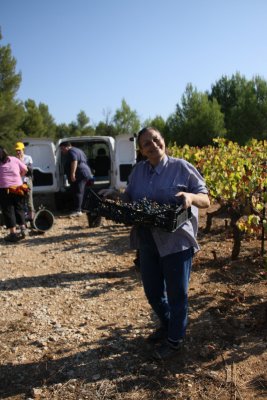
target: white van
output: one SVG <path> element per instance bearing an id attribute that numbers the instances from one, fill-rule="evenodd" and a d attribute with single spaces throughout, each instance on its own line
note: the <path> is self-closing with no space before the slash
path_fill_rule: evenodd
<path id="1" fill-rule="evenodd" d="M 64 155 L 61 153 L 59 145 L 63 142 L 69 142 L 74 146 L 83 150 L 88 158 L 88 163 L 94 175 L 94 190 L 98 191 L 99 189 L 112 187 L 119 189 L 126 187 L 128 177 L 136 160 L 136 141 L 134 135 L 120 135 L 115 138 L 107 136 L 91 136 L 69 137 L 60 139 L 55 145 L 51 139 L 37 138 L 25 138 L 22 140 L 25 146 L 25 153 L 31 156 L 33 160 L 33 191 L 34 197 L 48 195 L 52 195 L 54 199 L 57 210 L 63 210 L 70 199 L 69 184 L 64 172 Z"/>

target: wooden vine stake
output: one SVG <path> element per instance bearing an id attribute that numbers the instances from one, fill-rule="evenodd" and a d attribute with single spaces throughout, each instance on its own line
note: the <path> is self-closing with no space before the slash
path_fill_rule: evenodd
<path id="1" fill-rule="evenodd" d="M 262 199 L 263 203 L 262 220 L 262 224 L 261 243 L 261 256 L 264 257 L 265 253 L 265 239 L 266 221 L 266 212 L 267 194 L 267 187 L 265 182 L 263 189 Z M 266 180 L 267 174 L 267 162 L 264 162 L 263 165 L 264 177 Z M 264 260 L 264 262 L 267 262 L 267 260 Z"/>

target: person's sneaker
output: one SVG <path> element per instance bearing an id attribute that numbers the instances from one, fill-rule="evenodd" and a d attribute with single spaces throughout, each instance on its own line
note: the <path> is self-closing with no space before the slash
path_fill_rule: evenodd
<path id="1" fill-rule="evenodd" d="M 179 350 L 181 350 L 183 346 L 183 340 L 181 339 L 178 343 L 174 345 L 174 344 L 167 341 L 156 349 L 153 354 L 153 358 L 157 360 L 161 360 L 162 361 L 177 357 Z"/>
<path id="2" fill-rule="evenodd" d="M 70 219 L 71 218 L 75 217 L 79 217 L 83 215 L 84 214 L 80 211 L 76 211 L 69 214 Z"/>
<path id="3" fill-rule="evenodd" d="M 4 240 L 7 242 L 10 242 L 15 243 L 19 241 L 20 239 L 19 235 L 18 235 L 15 233 L 11 233 L 5 237 L 4 236 Z"/>
<path id="4" fill-rule="evenodd" d="M 165 326 L 161 326 L 158 328 L 147 337 L 147 340 L 153 342 L 162 341 L 160 340 L 165 340 L 167 337 L 167 328 L 163 327 Z"/>

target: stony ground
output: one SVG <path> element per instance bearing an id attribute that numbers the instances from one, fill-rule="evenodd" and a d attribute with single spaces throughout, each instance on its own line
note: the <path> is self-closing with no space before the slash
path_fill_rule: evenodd
<path id="1" fill-rule="evenodd" d="M 105 220 L 100 227 L 92 229 L 87 226 L 86 216 L 74 219 L 56 216 L 54 226 L 43 235 L 34 234 L 17 244 L 7 244 L 2 240 L 6 232 L 2 227 L 0 237 L 0 399 L 81 399 L 122 400 L 181 399 L 185 400 L 214 399 L 267 399 L 267 319 L 266 272 L 260 252 L 260 241 L 253 239 L 243 241 L 239 259 L 234 261 L 230 259 L 232 244 L 231 232 L 225 230 L 224 221 L 217 219 L 210 234 L 204 234 L 205 214 L 201 216 L 199 238 L 202 249 L 195 258 L 190 289 L 190 318 L 187 341 L 184 349 L 176 358 L 166 362 L 155 361 L 152 356 L 153 349 L 146 339 L 156 323 L 144 297 L 139 272 L 134 265 L 135 254 L 128 249 L 129 228 Z"/>

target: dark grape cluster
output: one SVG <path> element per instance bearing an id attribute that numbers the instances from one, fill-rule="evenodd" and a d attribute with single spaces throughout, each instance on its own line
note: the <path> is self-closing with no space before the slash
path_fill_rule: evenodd
<path id="1" fill-rule="evenodd" d="M 181 206 L 177 206 L 166 204 L 161 205 L 156 202 L 146 199 L 142 199 L 142 200 L 130 203 L 125 203 L 118 201 L 107 200 L 102 203 L 100 211 L 101 215 L 116 222 L 128 225 L 138 225 L 158 227 L 168 231 L 175 231 L 181 223 L 188 219 L 190 210 L 183 210 Z"/>
<path id="2" fill-rule="evenodd" d="M 132 212 L 143 213 L 151 215 L 156 215 L 169 210 L 173 210 L 175 207 L 168 204 L 161 205 L 158 203 L 154 201 L 145 198 L 138 201 L 130 202 L 132 203 L 127 203 L 120 201 L 112 202 L 112 203 L 117 205 L 117 206 L 125 208 L 126 211 Z M 110 200 L 106 200 L 109 201 L 110 203 Z"/>
<path id="3" fill-rule="evenodd" d="M 114 222 L 121 223 L 128 225 L 138 225 L 158 227 L 171 232 L 175 231 L 183 223 L 189 218 L 191 217 L 191 209 L 184 210 L 182 206 L 167 204 L 160 204 L 146 198 L 129 203 L 123 202 L 119 200 L 101 199 L 97 196 L 91 196 L 88 199 L 88 204 L 90 209 L 96 211 L 101 216 L 114 221 Z"/>

